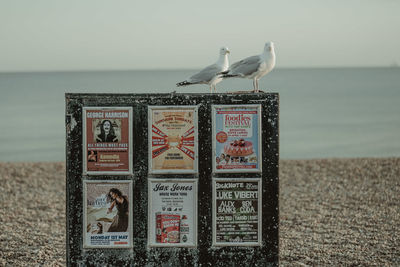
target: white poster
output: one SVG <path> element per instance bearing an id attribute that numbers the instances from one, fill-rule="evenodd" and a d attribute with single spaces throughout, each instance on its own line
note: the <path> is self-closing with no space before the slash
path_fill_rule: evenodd
<path id="1" fill-rule="evenodd" d="M 148 216 L 149 220 L 148 225 L 148 245 L 151 247 L 195 247 L 197 244 L 197 179 L 149 179 L 149 199 Z"/>
<path id="2" fill-rule="evenodd" d="M 99 181 L 85 180 L 83 185 L 84 193 L 84 203 L 83 248 L 132 248 L 132 182 L 125 180 L 103 180 Z"/>

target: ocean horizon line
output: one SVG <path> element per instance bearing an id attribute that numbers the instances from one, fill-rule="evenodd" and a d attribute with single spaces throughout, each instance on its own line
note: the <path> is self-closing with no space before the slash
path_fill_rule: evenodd
<path id="1" fill-rule="evenodd" d="M 200 69 L 203 67 L 191 67 L 189 68 L 150 68 L 134 69 L 136 68 L 128 69 L 67 69 L 45 70 L 10 70 L 0 71 L 0 74 L 6 74 L 43 73 L 76 73 L 105 72 L 129 72 L 134 71 L 138 72 L 159 71 L 195 71 Z M 315 70 L 320 69 L 324 70 L 337 69 L 400 69 L 400 66 L 386 65 L 381 65 L 379 66 L 302 66 L 294 67 L 296 66 L 286 67 L 281 67 L 277 66 L 274 70 Z"/>

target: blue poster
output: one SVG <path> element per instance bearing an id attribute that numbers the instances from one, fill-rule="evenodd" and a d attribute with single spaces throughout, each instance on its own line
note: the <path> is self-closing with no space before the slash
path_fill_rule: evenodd
<path id="1" fill-rule="evenodd" d="M 260 146 L 261 142 L 261 105 L 220 105 L 218 106 L 213 106 L 213 117 L 214 121 L 213 128 L 214 172 L 261 172 L 261 150 Z"/>

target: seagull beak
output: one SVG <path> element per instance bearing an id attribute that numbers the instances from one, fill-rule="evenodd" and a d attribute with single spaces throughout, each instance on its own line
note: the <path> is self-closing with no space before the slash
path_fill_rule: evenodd
<path id="1" fill-rule="evenodd" d="M 230 51 L 228 49 L 226 53 L 229 54 L 230 54 Z"/>

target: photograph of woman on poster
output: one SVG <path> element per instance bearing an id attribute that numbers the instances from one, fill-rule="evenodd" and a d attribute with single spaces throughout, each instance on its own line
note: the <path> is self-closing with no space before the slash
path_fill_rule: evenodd
<path id="1" fill-rule="evenodd" d="M 107 213 L 111 213 L 114 207 L 116 206 L 117 210 L 117 215 L 114 216 L 112 223 L 108 230 L 108 232 L 125 232 L 127 231 L 129 219 L 128 213 L 129 204 L 127 196 L 121 194 L 123 193 L 119 190 L 120 189 L 115 188 L 111 188 L 107 196 L 108 200 L 112 202 L 111 205 L 108 210 Z"/>
<path id="2" fill-rule="evenodd" d="M 115 133 L 114 128 L 111 121 L 109 120 L 103 120 L 100 127 L 101 133 L 97 135 L 96 140 L 96 142 L 118 142 L 118 139 Z"/>

